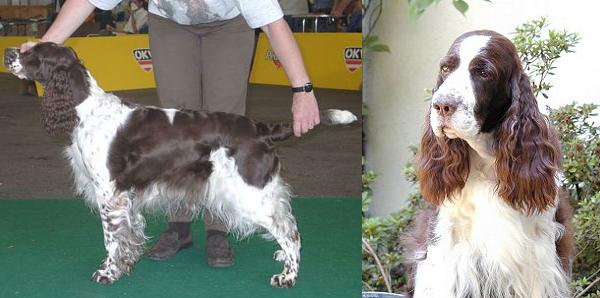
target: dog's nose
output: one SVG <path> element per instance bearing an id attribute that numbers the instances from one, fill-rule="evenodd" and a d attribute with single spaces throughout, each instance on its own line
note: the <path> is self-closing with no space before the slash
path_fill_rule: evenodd
<path id="1" fill-rule="evenodd" d="M 8 67 L 10 63 L 11 63 L 16 60 L 16 59 L 18 56 L 19 49 L 15 47 L 10 47 L 12 48 L 5 48 L 4 55 L 4 65 Z"/>
<path id="2" fill-rule="evenodd" d="M 443 117 L 449 117 L 456 111 L 458 104 L 458 102 L 454 97 L 450 96 L 442 96 L 435 99 L 432 105 L 439 115 Z"/>

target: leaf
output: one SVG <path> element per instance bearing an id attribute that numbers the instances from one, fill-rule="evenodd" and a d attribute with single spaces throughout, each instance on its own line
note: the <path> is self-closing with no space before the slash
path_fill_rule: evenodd
<path id="1" fill-rule="evenodd" d="M 363 41 L 363 44 L 376 43 L 379 39 L 379 37 L 375 35 L 370 35 L 366 37 L 365 37 Z"/>
<path id="2" fill-rule="evenodd" d="M 390 50 L 388 46 L 384 44 L 375 44 L 366 49 L 375 52 L 386 52 L 390 53 Z"/>
<path id="3" fill-rule="evenodd" d="M 371 35 L 366 37 L 363 41 L 363 48 L 365 51 L 380 52 L 386 52 L 390 53 L 390 51 L 389 47 L 385 44 L 379 42 L 379 37 L 374 35 Z"/>
<path id="4" fill-rule="evenodd" d="M 439 2 L 439 0 L 408 0 L 409 10 L 409 16 L 412 20 L 416 20 L 426 9 L 428 7 L 435 1 L 435 2 Z"/>
<path id="5" fill-rule="evenodd" d="M 456 9 L 464 15 L 462 16 L 466 16 L 466 14 L 465 14 L 469 7 L 469 6 L 465 1 L 461 0 L 453 0 L 453 4 Z"/>

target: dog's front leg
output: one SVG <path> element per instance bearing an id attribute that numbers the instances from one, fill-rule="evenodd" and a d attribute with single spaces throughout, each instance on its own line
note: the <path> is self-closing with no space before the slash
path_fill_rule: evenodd
<path id="1" fill-rule="evenodd" d="M 145 222 L 140 212 L 132 207 L 132 202 L 127 193 L 123 192 L 98 202 L 104 235 L 104 242 L 107 253 L 106 258 L 100 266 L 98 270 L 93 273 L 92 278 L 93 281 L 104 284 L 110 284 L 117 280 L 124 274 L 128 274 L 132 269 L 134 265 L 143 253 L 145 240 L 144 232 Z"/>

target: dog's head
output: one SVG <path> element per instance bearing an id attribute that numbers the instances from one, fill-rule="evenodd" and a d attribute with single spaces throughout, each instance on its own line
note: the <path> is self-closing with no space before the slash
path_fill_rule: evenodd
<path id="1" fill-rule="evenodd" d="M 42 101 L 42 123 L 48 133 L 53 134 L 60 132 L 70 132 L 77 121 L 75 107 L 89 95 L 89 78 L 86 70 L 72 49 L 52 43 L 39 43 L 22 54 L 18 48 L 6 48 L 4 58 L 4 64 L 9 71 L 20 78 L 38 81 L 44 86 L 44 97 Z"/>
<path id="2" fill-rule="evenodd" d="M 437 84 L 433 93 L 430 117 L 432 129 L 436 136 L 440 137 L 470 139 L 481 133 L 491 132 L 498 127 L 502 119 L 512 102 L 513 77 L 522 75 L 521 64 L 515 47 L 508 39 L 501 35 L 492 31 L 475 31 L 463 34 L 452 44 L 447 54 L 441 61 Z"/>
<path id="3" fill-rule="evenodd" d="M 51 79 L 54 73 L 72 68 L 82 67 L 81 63 L 72 49 L 68 47 L 64 47 L 51 42 L 46 42 L 37 44 L 25 52 L 21 54 L 18 48 L 5 48 L 4 63 L 9 71 L 21 79 L 27 79 L 37 81 L 44 83 Z"/>
<path id="4" fill-rule="evenodd" d="M 557 137 L 547 118 L 540 113 L 529 80 L 522 67 L 516 48 L 509 39 L 493 31 L 482 30 L 465 33 L 456 39 L 441 62 L 437 82 L 434 89 L 418 162 L 418 173 L 422 191 L 426 199 L 438 204 L 463 187 L 469 174 L 470 152 L 476 152 L 482 157 L 495 163 L 499 195 L 514 208 L 523 210 L 527 213 L 545 209 L 554 203 L 556 192 L 555 176 L 560 162 L 560 150 Z"/>

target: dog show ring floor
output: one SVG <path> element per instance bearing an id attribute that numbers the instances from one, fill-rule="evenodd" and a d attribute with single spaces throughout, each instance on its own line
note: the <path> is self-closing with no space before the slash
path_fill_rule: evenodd
<path id="1" fill-rule="evenodd" d="M 112 285 L 99 285 L 90 280 L 92 272 L 96 270 L 105 254 L 100 219 L 81 200 L 0 200 L 0 297 L 252 297 L 355 297 L 361 292 L 360 200 L 349 198 L 332 199 L 322 198 L 298 198 L 293 200 L 293 209 L 297 219 L 302 239 L 302 247 L 299 279 L 293 288 L 283 289 L 272 288 L 269 283 L 270 277 L 282 271 L 282 264 L 272 259 L 273 252 L 279 247 L 272 241 L 267 241 L 256 235 L 248 239 L 240 240 L 230 239 L 236 257 L 234 266 L 227 268 L 211 268 L 206 263 L 204 230 L 199 219 L 193 224 L 194 244 L 191 248 L 183 250 L 173 259 L 157 262 L 144 257 L 139 261 L 130 275 L 123 277 Z M 163 217 L 147 216 L 148 248 L 156 239 L 167 223 Z"/>

